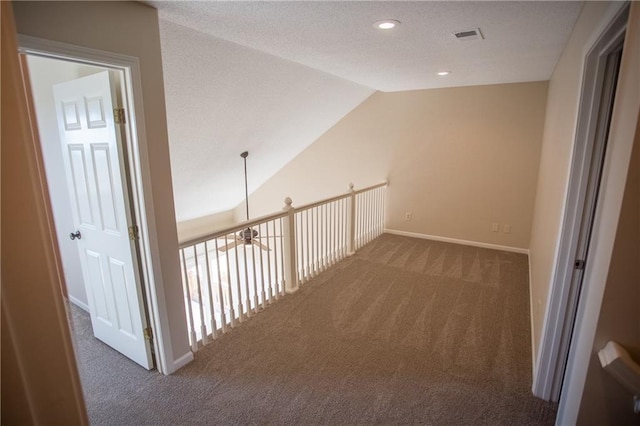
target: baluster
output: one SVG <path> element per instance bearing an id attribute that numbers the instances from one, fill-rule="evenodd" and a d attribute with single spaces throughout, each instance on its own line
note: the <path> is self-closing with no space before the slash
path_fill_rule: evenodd
<path id="1" fill-rule="evenodd" d="M 306 219 L 307 227 L 307 231 L 305 235 L 307 236 L 307 259 L 306 264 L 307 262 L 307 276 L 309 280 L 314 275 L 311 271 L 312 268 L 311 265 L 312 260 L 310 250 L 311 252 L 311 245 L 309 240 L 311 239 L 311 228 L 309 224 L 309 209 L 308 209 L 304 211 Z"/>
<path id="2" fill-rule="evenodd" d="M 361 238 L 359 248 L 362 248 L 366 244 L 367 226 L 368 204 L 367 206 L 368 197 L 368 193 L 366 192 L 361 193 L 362 198 L 361 203 L 362 201 L 361 217 L 362 225 L 361 234 Z"/>
<path id="3" fill-rule="evenodd" d="M 345 226 L 344 225 L 344 204 L 345 200 L 343 197 L 338 204 L 338 245 L 338 255 L 340 256 L 340 260 L 344 259 L 344 230 Z"/>
<path id="4" fill-rule="evenodd" d="M 340 250 L 340 231 L 341 227 L 340 216 L 340 208 L 341 200 L 336 200 L 334 204 L 334 219 L 335 223 L 334 236 L 334 250 L 336 261 L 337 262 L 341 261 Z"/>
<path id="5" fill-rule="evenodd" d="M 332 262 L 334 266 L 337 261 L 336 257 L 335 244 L 336 221 L 335 218 L 335 202 L 331 202 L 330 204 L 331 224 L 331 232 L 330 236 L 331 242 L 331 250 L 330 254 Z"/>
<path id="6" fill-rule="evenodd" d="M 344 237 L 343 239 L 345 225 L 344 220 L 344 213 L 343 215 L 344 207 L 344 199 L 340 199 L 338 205 L 337 214 L 339 226 L 338 235 L 337 233 L 338 255 L 340 260 L 344 259 Z"/>
<path id="7" fill-rule="evenodd" d="M 262 248 L 260 248 L 259 253 L 260 253 L 259 260 L 260 264 L 261 284 L 260 289 L 261 287 L 261 292 L 262 302 L 261 304 L 263 309 L 265 308 L 267 303 L 266 298 L 265 286 L 264 269 L 263 256 L 263 252 Z M 260 233 L 262 234 L 262 231 L 261 226 L 263 225 L 259 225 L 258 228 Z M 268 240 L 267 238 L 265 246 L 269 247 Z"/>
<path id="8" fill-rule="evenodd" d="M 252 243 L 250 247 L 251 248 L 252 256 L 253 283 L 254 297 L 253 296 L 254 304 L 254 313 L 258 313 L 259 301 L 259 297 L 257 284 L 256 266 L 256 262 L 255 253 L 256 249 L 261 251 L 262 249 L 260 247 L 253 244 L 253 238 Z"/>
<path id="9" fill-rule="evenodd" d="M 328 250 L 328 243 L 327 239 L 328 233 L 328 219 L 329 219 L 327 211 L 327 206 L 328 205 L 324 204 L 320 207 L 322 208 L 323 226 L 322 238 L 323 252 L 323 270 L 325 270 L 329 267 Z"/>
<path id="10" fill-rule="evenodd" d="M 243 307 L 243 297 L 241 287 L 241 282 L 239 264 L 238 258 L 239 244 L 237 244 L 234 250 L 235 257 L 236 281 L 238 299 L 237 302 L 238 318 L 240 323 L 244 322 L 245 317 L 245 313 Z"/>
<path id="11" fill-rule="evenodd" d="M 239 247 L 241 247 L 243 251 L 242 260 L 243 258 L 245 282 L 244 280 L 245 297 L 244 299 L 245 301 L 245 309 L 247 318 L 250 318 L 252 316 L 251 297 L 248 269 L 247 261 L 248 255 L 245 246 L 243 242 L 236 247 L 236 252 L 240 251 Z"/>
<path id="12" fill-rule="evenodd" d="M 342 213 L 343 227 L 343 259 L 348 255 L 348 241 L 350 237 L 350 226 L 349 228 L 350 216 L 349 207 L 350 201 L 350 197 L 343 199 Z"/>
<path id="13" fill-rule="evenodd" d="M 325 270 L 331 266 L 330 259 L 329 234 L 330 236 L 330 218 L 329 207 L 328 203 L 323 205 L 323 210 L 324 226 L 323 230 L 324 256 Z"/>
<path id="14" fill-rule="evenodd" d="M 216 265 L 218 281 L 217 289 L 218 297 L 218 303 L 220 310 L 220 319 L 222 332 L 225 333 L 227 330 L 227 323 L 225 311 L 224 300 L 222 289 L 222 283 L 220 266 L 218 246 L 218 242 L 217 237 L 214 241 L 214 247 L 215 251 Z M 229 286 L 227 283 L 227 289 Z"/>
<path id="15" fill-rule="evenodd" d="M 210 321 L 211 334 L 213 339 L 217 338 L 217 324 L 215 318 L 214 295 L 213 285 L 210 272 L 210 267 L 208 251 L 208 245 L 206 241 L 204 243 L 204 251 L 206 270 L 206 276 L 207 286 L 209 298 L 209 308 L 211 316 Z"/>
<path id="16" fill-rule="evenodd" d="M 198 351 L 197 341 L 194 323 L 193 314 L 191 303 L 191 298 L 189 286 L 188 276 L 187 269 L 187 265 L 185 257 L 185 250 L 182 248 L 181 252 L 183 268 L 183 277 L 184 288 L 186 293 L 187 303 L 186 302 L 187 307 L 189 322 L 191 347 L 194 352 Z"/>
<path id="17" fill-rule="evenodd" d="M 336 201 L 335 207 L 336 211 L 336 228 L 335 241 L 336 259 L 338 262 L 342 260 L 342 254 L 340 251 L 340 236 L 342 233 L 342 222 L 340 218 L 340 210 L 342 206 L 342 199 Z"/>
<path id="18" fill-rule="evenodd" d="M 366 237 L 367 225 L 366 220 L 368 207 L 367 206 L 367 192 L 361 193 L 361 202 L 362 208 L 360 209 L 361 213 L 361 225 L 362 223 L 360 241 L 358 248 L 362 248 L 366 242 Z"/>
<path id="19" fill-rule="evenodd" d="M 353 183 L 350 183 L 349 188 L 350 195 L 348 199 L 347 208 L 347 242 L 346 240 L 347 245 L 346 249 L 347 251 L 347 255 L 351 255 L 355 252 L 356 210 L 356 203 L 354 187 Z"/>
<path id="20" fill-rule="evenodd" d="M 382 235 L 383 231 L 384 231 L 383 214 L 384 204 L 383 200 L 384 188 L 379 188 L 378 195 L 378 219 L 377 217 L 378 225 L 378 236 Z"/>
<path id="21" fill-rule="evenodd" d="M 302 230 L 302 217 L 300 212 L 297 212 L 294 216 L 295 225 L 296 231 L 296 256 L 297 262 L 296 267 L 296 271 L 299 283 L 303 283 L 305 281 L 304 276 L 304 244 L 302 243 L 304 236 Z"/>
<path id="22" fill-rule="evenodd" d="M 372 194 L 374 206 L 373 214 L 374 212 L 373 218 L 372 239 L 373 239 L 377 238 L 378 234 L 378 209 L 379 205 L 378 200 L 378 193 L 376 189 Z"/>
<path id="23" fill-rule="evenodd" d="M 193 248 L 196 276 L 196 280 L 197 292 L 200 317 L 200 329 L 202 340 L 203 345 L 207 345 L 207 337 L 206 324 L 204 312 L 205 307 L 203 301 L 202 287 L 201 284 L 199 263 L 198 260 L 197 245 L 194 245 Z"/>
<path id="24" fill-rule="evenodd" d="M 379 192 L 377 188 L 373 193 L 374 212 L 373 219 L 373 238 L 377 238 L 378 234 L 379 226 L 378 214 L 379 204 L 379 198 L 378 200 Z"/>
<path id="25" fill-rule="evenodd" d="M 329 266 L 333 266 L 335 262 L 334 261 L 333 257 L 332 236 L 334 223 L 333 225 L 333 208 L 332 203 L 326 204 L 327 216 L 327 252 L 328 262 Z"/>
<path id="26" fill-rule="evenodd" d="M 288 214 L 283 219 L 284 224 L 283 243 L 283 269 L 286 293 L 292 293 L 298 290 L 297 273 L 296 245 L 295 210 L 293 207 L 291 198 L 287 197 L 285 200 L 285 207 L 283 208 Z"/>
<path id="27" fill-rule="evenodd" d="M 267 260 L 268 282 L 268 293 L 267 291 L 268 302 L 271 303 L 273 294 L 272 291 L 273 282 L 272 279 L 271 262 L 271 258 L 270 254 L 272 247 L 275 247 L 276 238 L 274 234 L 273 240 L 273 244 L 269 243 L 271 242 L 269 232 L 269 221 L 265 225 L 267 240 L 267 245 L 269 246 L 270 250 L 267 251 Z"/>
<path id="28" fill-rule="evenodd" d="M 285 236 L 284 219 L 280 217 L 280 233 L 282 234 L 282 238 L 280 240 L 280 277 L 281 279 L 278 285 L 280 296 L 284 296 L 286 291 L 285 284 L 286 283 L 285 276 L 286 278 L 285 265 L 286 260 L 285 258 L 286 254 L 285 253 L 285 240 L 286 240 Z"/>
<path id="29" fill-rule="evenodd" d="M 314 249 L 314 276 L 318 275 L 320 268 L 319 260 L 320 256 L 319 247 L 319 217 L 318 208 L 314 206 L 313 211 L 313 235 L 314 245 L 313 243 Z"/>
<path id="30" fill-rule="evenodd" d="M 342 225 L 340 216 L 340 212 L 342 200 L 341 199 L 336 201 L 334 206 L 335 210 L 335 220 L 336 224 L 335 237 L 335 245 L 334 249 L 336 254 L 336 260 L 339 262 L 342 258 L 340 250 L 340 242 Z"/>
<path id="31" fill-rule="evenodd" d="M 278 270 L 279 266 L 278 255 L 278 251 L 280 244 L 277 243 L 277 239 L 274 239 L 274 266 L 275 284 L 274 288 L 275 292 L 275 299 L 278 300 L 280 295 L 279 286 L 279 281 Z M 274 237 L 276 234 L 276 219 L 273 222 L 273 227 Z M 283 238 L 283 237 L 281 232 L 279 238 L 281 243 Z"/>
<path id="32" fill-rule="evenodd" d="M 373 191 L 367 191 L 367 236 L 366 243 L 370 243 L 372 239 L 371 232 L 373 228 Z"/>
<path id="33" fill-rule="evenodd" d="M 360 223 L 358 247 L 358 250 L 364 246 L 366 239 L 366 232 L 367 228 L 366 223 L 367 211 L 366 196 L 366 192 L 361 192 L 359 195 L 359 199 L 358 206 L 360 213 L 360 217 L 359 219 Z"/>
<path id="34" fill-rule="evenodd" d="M 355 247 L 356 252 L 359 248 L 359 244 L 362 224 L 361 219 L 362 204 L 361 203 L 362 200 L 361 193 L 356 195 L 356 214 L 357 212 L 356 221 L 356 228 Z"/>
<path id="35" fill-rule="evenodd" d="M 324 240 L 323 242 L 324 236 L 324 222 L 323 207 L 321 204 L 318 208 L 318 219 L 319 227 L 318 232 L 319 232 L 318 236 L 319 244 L 319 272 L 324 271 Z"/>
<path id="36" fill-rule="evenodd" d="M 316 231 L 317 247 L 318 248 L 317 255 L 317 263 L 318 267 L 317 272 L 319 274 L 323 271 L 322 264 L 322 222 L 321 207 L 317 205 L 316 210 L 317 227 Z"/>
<path id="37" fill-rule="evenodd" d="M 372 221 L 372 239 L 373 239 L 377 238 L 378 234 L 378 209 L 379 205 L 378 200 L 378 191 L 377 189 L 372 192 L 372 200 L 373 205 L 372 206 L 373 210 Z"/>
<path id="38" fill-rule="evenodd" d="M 236 321 L 241 315 L 241 310 L 239 304 L 240 296 L 238 283 L 238 292 L 236 298 L 233 297 L 233 285 L 231 277 L 232 277 L 232 272 L 230 266 L 229 253 L 228 250 L 225 254 L 227 269 L 227 275 L 229 283 L 230 306 L 231 322 L 231 326 L 234 327 L 236 326 Z M 225 247 L 228 247 L 228 237 L 229 236 L 225 235 Z M 234 306 L 234 299 L 237 299 L 236 302 L 238 303 L 237 307 L 237 315 Z"/>
<path id="39" fill-rule="evenodd" d="M 332 223 L 332 215 L 331 202 L 326 205 L 326 219 L 327 225 L 326 236 L 327 254 L 326 252 L 327 258 L 327 263 L 329 267 L 333 265 L 331 242 L 331 236 L 333 224 Z"/>

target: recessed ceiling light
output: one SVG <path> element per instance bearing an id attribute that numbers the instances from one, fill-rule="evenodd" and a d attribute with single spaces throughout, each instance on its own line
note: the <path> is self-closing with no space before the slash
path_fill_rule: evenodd
<path id="1" fill-rule="evenodd" d="M 401 23 L 397 20 L 387 19 L 389 20 L 384 20 L 376 22 L 373 27 L 383 30 L 387 30 L 392 29 Z"/>
<path id="2" fill-rule="evenodd" d="M 437 72 L 437 75 L 440 76 L 446 76 L 450 74 L 450 72 L 448 71 L 440 71 L 442 72 Z"/>

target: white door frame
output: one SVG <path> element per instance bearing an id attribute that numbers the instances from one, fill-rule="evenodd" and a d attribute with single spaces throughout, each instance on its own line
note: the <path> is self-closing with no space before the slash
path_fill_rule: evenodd
<path id="1" fill-rule="evenodd" d="M 132 204 L 132 215 L 140 231 L 139 251 L 140 257 L 140 267 L 149 317 L 149 323 L 153 331 L 153 346 L 157 370 L 163 374 L 170 374 L 176 369 L 171 362 L 173 358 L 173 351 L 170 339 L 164 337 L 169 335 L 169 325 L 162 282 L 157 234 L 153 211 L 151 184 L 147 148 L 146 130 L 144 124 L 144 116 L 140 67 L 138 58 L 29 36 L 18 35 L 19 53 L 69 61 L 123 71 L 124 77 L 125 95 L 124 106 L 129 111 L 125 137 L 127 141 L 126 147 L 128 164 L 128 179 L 130 183 Z"/>
<path id="2" fill-rule="evenodd" d="M 576 287 L 573 278 L 583 212 L 585 208 L 585 201 L 596 128 L 597 115 L 607 56 L 624 39 L 629 11 L 629 4 L 622 4 L 592 45 L 585 57 L 579 112 L 564 213 L 547 311 L 542 332 L 541 343 L 533 380 L 533 391 L 535 395 L 547 400 L 558 401 L 562 390 L 563 398 L 558 416 L 559 421 L 566 413 L 563 409 L 568 403 L 566 398 L 568 382 L 563 384 L 563 378 L 572 381 L 572 370 L 575 366 L 575 355 L 579 350 L 576 340 L 588 330 L 592 321 L 587 321 L 586 316 L 594 317 L 597 323 L 600 304 L 596 293 L 600 292 L 600 302 L 604 288 L 609 257 L 602 256 L 613 242 L 597 237 L 607 232 L 614 234 L 619 214 L 615 214 L 616 205 L 606 200 L 624 191 L 625 179 L 620 180 L 619 175 L 624 170 L 625 177 L 631 152 L 630 147 L 608 146 L 601 180 L 599 200 L 594 218 L 589 257 L 584 273 L 582 291 Z M 604 269 L 605 279 L 596 284 L 595 280 L 600 278 Z M 626 167 L 622 166 L 626 155 Z M 579 405 L 581 393 L 577 396 Z M 628 148 L 627 154 L 621 152 Z"/>

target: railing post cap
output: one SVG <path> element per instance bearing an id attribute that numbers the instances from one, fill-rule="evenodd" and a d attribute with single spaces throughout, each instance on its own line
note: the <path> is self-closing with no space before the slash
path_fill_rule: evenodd
<path id="1" fill-rule="evenodd" d="M 352 183 L 349 184 L 350 192 L 353 192 L 354 190 L 354 184 Z"/>
<path id="2" fill-rule="evenodd" d="M 292 205 L 292 200 L 290 197 L 286 197 L 284 200 L 285 205 L 283 209 L 284 210 L 290 210 L 293 208 Z"/>

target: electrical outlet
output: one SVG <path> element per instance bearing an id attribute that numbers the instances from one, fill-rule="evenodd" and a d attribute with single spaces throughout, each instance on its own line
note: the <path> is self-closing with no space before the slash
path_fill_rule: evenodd
<path id="1" fill-rule="evenodd" d="M 405 221 L 411 221 L 412 219 L 412 212 L 406 212 L 405 215 Z"/>
<path id="2" fill-rule="evenodd" d="M 507 234 L 509 234 L 511 231 L 511 225 L 505 224 L 503 228 L 503 232 Z"/>
<path id="3" fill-rule="evenodd" d="M 499 224 L 497 223 L 493 223 L 492 226 L 492 232 L 498 232 L 499 230 Z"/>

